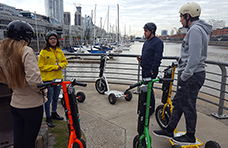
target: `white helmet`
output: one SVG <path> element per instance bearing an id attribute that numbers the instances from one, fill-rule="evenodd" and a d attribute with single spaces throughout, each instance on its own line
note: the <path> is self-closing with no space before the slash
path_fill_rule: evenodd
<path id="1" fill-rule="evenodd" d="M 191 3 L 188 3 L 184 5 L 180 8 L 179 13 L 183 15 L 188 13 L 191 17 L 199 17 L 201 13 L 201 7 L 199 6 L 200 5 L 194 2 Z"/>

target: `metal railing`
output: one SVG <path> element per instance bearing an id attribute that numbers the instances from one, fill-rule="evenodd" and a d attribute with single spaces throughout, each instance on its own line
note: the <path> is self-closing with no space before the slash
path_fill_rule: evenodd
<path id="1" fill-rule="evenodd" d="M 208 60 L 204 62 L 207 64 L 206 73 L 206 78 L 203 86 L 200 91 L 200 94 L 204 94 L 197 98 L 206 102 L 214 105 L 218 107 L 218 113 L 212 113 L 212 115 L 218 118 L 228 118 L 224 113 L 223 115 L 223 110 L 228 110 L 228 100 L 225 96 L 228 94 L 227 87 L 227 73 L 228 63 L 212 61 Z M 129 85 L 133 84 L 139 81 L 141 77 L 140 73 L 141 69 L 137 60 L 136 61 L 136 57 L 140 55 L 124 54 L 109 54 L 110 59 L 106 61 L 105 74 L 109 84 Z M 80 81 L 89 83 L 93 83 L 99 78 L 99 74 L 100 58 L 102 54 L 78 54 L 68 53 L 64 55 L 66 55 L 69 63 L 66 69 L 63 71 L 65 79 L 72 79 L 70 78 L 75 77 Z M 159 69 L 160 71 L 169 65 L 174 61 L 179 59 L 177 57 L 166 56 L 162 58 L 162 63 Z M 175 73 L 175 80 L 173 84 L 173 92 L 175 92 L 176 88 L 177 73 Z M 162 89 L 159 85 L 154 89 Z"/>

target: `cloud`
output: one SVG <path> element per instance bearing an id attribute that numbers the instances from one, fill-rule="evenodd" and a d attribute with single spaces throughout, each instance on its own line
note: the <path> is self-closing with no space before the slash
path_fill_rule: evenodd
<path id="1" fill-rule="evenodd" d="M 122 35 L 124 33 L 124 29 L 128 35 L 130 31 L 132 35 L 143 36 L 143 27 L 145 23 L 150 22 L 154 22 L 157 26 L 157 33 L 160 34 L 162 29 L 167 29 L 169 34 L 174 27 L 178 28 L 182 26 L 179 21 L 179 10 L 181 6 L 190 1 L 186 0 L 149 0 L 145 1 L 137 0 L 100 0 L 79 0 L 75 1 L 69 0 L 64 0 L 64 11 L 71 12 L 71 22 L 74 23 L 74 16 L 75 8 L 74 3 L 81 4 L 82 10 L 82 16 L 88 15 L 91 16 L 91 10 L 95 10 L 95 4 L 97 4 L 96 9 L 96 25 L 100 27 L 100 18 L 102 18 L 102 25 L 106 30 L 107 26 L 107 19 L 108 5 L 109 7 L 109 23 L 113 26 L 117 26 L 117 4 L 119 4 L 119 23 Z M 212 19 L 224 20 L 227 26 L 228 22 L 228 12 L 227 14 L 228 6 L 228 1 L 220 0 L 197 0 L 202 9 L 200 18 L 205 20 L 206 22 Z M 1 0 L 1 2 L 20 9 L 28 10 L 32 12 L 36 11 L 36 13 L 45 15 L 44 0 L 25 0 L 21 1 L 15 0 Z"/>

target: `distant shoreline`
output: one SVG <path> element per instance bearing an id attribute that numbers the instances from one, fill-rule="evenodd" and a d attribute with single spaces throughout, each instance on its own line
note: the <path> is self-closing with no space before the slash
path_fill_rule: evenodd
<path id="1" fill-rule="evenodd" d="M 228 41 L 211 41 L 210 40 L 209 45 L 218 46 L 227 46 L 228 48 Z M 163 40 L 163 42 L 167 42 L 168 44 L 168 42 L 173 43 L 182 43 L 182 41 L 173 41 L 167 40 Z"/>

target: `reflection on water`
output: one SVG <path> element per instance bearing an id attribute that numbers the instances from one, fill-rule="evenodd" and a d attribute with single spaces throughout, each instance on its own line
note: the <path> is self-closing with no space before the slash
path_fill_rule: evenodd
<path id="1" fill-rule="evenodd" d="M 228 62 L 228 47 L 222 46 L 210 46 L 209 44 L 208 49 L 208 53 L 207 60 L 223 62 Z M 180 56 L 181 47 L 181 43 L 164 43 L 164 49 L 163 56 Z M 130 50 L 128 51 L 123 51 L 123 54 L 134 54 L 141 55 L 141 51 L 143 44 L 143 42 L 135 42 L 134 45 L 132 45 Z M 212 72 L 221 74 L 221 70 L 219 66 L 217 65 L 215 65 L 207 64 L 206 70 Z M 221 81 L 221 76 L 210 74 L 207 73 L 207 79 L 213 79 L 217 81 Z M 220 89 L 220 85 L 217 83 L 209 81 L 206 81 L 204 85 L 211 86 L 216 87 L 214 88 Z M 169 65 L 174 60 L 162 60 L 161 66 L 162 65 Z M 210 91 L 210 92 L 214 90 L 212 90 L 208 88 L 202 88 L 202 90 L 207 92 Z M 211 93 L 214 93 L 212 94 L 219 95 L 219 92 L 217 91 Z M 133 62 L 137 61 L 136 60 L 135 58 L 133 59 L 129 59 Z M 228 91 L 228 88 L 226 88 L 226 91 Z"/>
<path id="2" fill-rule="evenodd" d="M 228 56 L 228 47 L 224 46 L 210 46 L 209 44 L 208 49 L 208 55 L 207 60 L 218 61 L 223 62 L 227 62 Z M 163 56 L 180 56 L 181 47 L 181 43 L 166 43 L 165 41 L 164 45 L 164 49 Z M 123 53 L 130 54 L 141 54 L 141 50 L 143 45 L 143 42 L 135 42 L 134 45 L 132 45 L 130 50 L 128 51 L 123 51 Z"/>
<path id="3" fill-rule="evenodd" d="M 138 62 L 135 57 L 114 57 L 114 59 L 112 59 L 108 60 L 108 65 L 107 63 L 105 73 L 107 77 L 119 77 L 120 72 L 121 73 L 121 77 L 128 77 L 130 76 L 125 73 L 130 74 L 131 79 L 137 80 L 137 76 L 138 72 L 136 69 L 138 68 Z M 76 76 L 78 75 L 81 76 L 86 76 L 89 78 L 93 78 L 97 79 L 99 76 L 99 60 L 97 60 L 97 63 L 92 63 L 87 67 L 83 67 L 86 65 L 82 64 L 79 64 L 80 68 L 75 70 L 70 66 L 74 66 L 74 63 L 69 63 L 68 66 L 68 70 Z M 228 52 L 228 47 L 216 46 L 209 46 L 208 49 L 208 56 L 207 60 L 225 62 L 227 62 Z M 164 51 L 163 55 L 166 56 L 177 56 L 177 58 L 180 54 L 181 43 L 164 43 Z M 220 89 L 220 84 L 213 81 L 208 81 L 208 79 L 212 79 L 217 81 L 220 82 L 221 80 L 221 76 L 208 73 L 207 72 L 206 78 L 207 76 L 207 79 L 204 84 L 204 85 L 209 86 L 211 86 L 217 89 Z M 132 45 L 130 50 L 124 50 L 122 54 L 128 54 L 141 55 L 142 45 L 143 47 L 143 42 L 136 42 Z M 217 65 L 207 64 L 206 70 L 215 73 L 221 74 L 221 70 L 219 66 Z M 159 69 L 161 72 L 164 68 L 164 66 L 168 66 L 175 60 L 171 60 L 163 59 L 161 65 Z M 204 86 L 201 90 L 212 93 L 216 95 L 219 95 L 219 90 L 215 91 L 212 89 L 205 87 Z M 131 65 L 127 65 L 121 64 L 119 63 L 127 63 L 125 62 L 130 63 L 132 64 Z M 163 73 L 159 73 L 159 75 L 163 75 Z M 86 70 L 89 73 L 85 73 Z M 228 90 L 226 87 L 226 91 L 228 92 Z M 132 63 L 136 64 L 134 66 Z M 114 62 L 118 62 L 118 64 L 116 63 Z M 173 83 L 176 84 L 176 82 Z"/>

